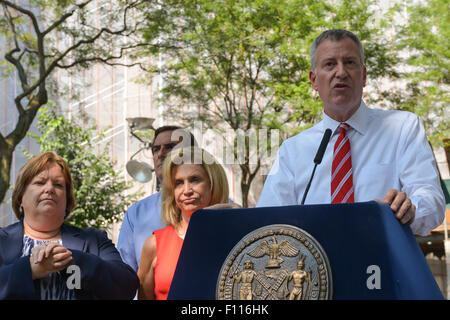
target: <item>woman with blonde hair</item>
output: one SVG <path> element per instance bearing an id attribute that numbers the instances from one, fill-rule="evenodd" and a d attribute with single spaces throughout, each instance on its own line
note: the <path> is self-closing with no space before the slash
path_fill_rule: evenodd
<path id="1" fill-rule="evenodd" d="M 173 150 L 165 161 L 163 167 L 162 212 L 162 218 L 168 227 L 155 231 L 152 236 L 148 237 L 143 247 L 138 275 L 140 280 L 139 299 L 154 299 L 158 300 L 167 299 L 171 283 L 183 242 L 192 215 L 195 211 L 218 204 L 228 202 L 229 194 L 228 181 L 223 167 L 205 150 L 195 147 Z"/>

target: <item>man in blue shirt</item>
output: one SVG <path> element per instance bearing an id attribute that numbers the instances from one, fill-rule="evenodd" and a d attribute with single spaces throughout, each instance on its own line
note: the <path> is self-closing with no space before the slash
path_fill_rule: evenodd
<path id="1" fill-rule="evenodd" d="M 137 272 L 139 266 L 142 247 L 148 236 L 152 235 L 153 231 L 165 227 L 160 217 L 161 207 L 161 193 L 158 192 L 135 203 L 127 210 L 122 223 L 117 246 L 123 260 Z M 158 182 L 162 182 L 162 167 L 164 160 L 169 152 L 175 147 L 192 146 L 197 144 L 192 134 L 188 133 L 178 126 L 164 126 L 156 129 L 152 145 L 152 152 L 155 172 Z"/>

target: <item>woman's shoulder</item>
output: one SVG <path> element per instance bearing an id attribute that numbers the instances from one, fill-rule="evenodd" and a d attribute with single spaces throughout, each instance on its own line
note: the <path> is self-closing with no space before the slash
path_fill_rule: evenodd
<path id="1" fill-rule="evenodd" d="M 70 235 L 78 237 L 82 239 L 89 239 L 93 240 L 96 239 L 96 241 L 104 241 L 108 239 L 109 240 L 108 236 L 106 231 L 95 228 L 96 227 L 81 228 L 64 223 L 61 228 L 62 233 L 70 234 Z"/>
<path id="2" fill-rule="evenodd" d="M 175 232 L 174 227 L 171 225 L 165 227 L 164 228 L 158 229 L 153 232 L 155 236 L 159 237 L 166 234 L 170 233 Z"/>
<path id="3" fill-rule="evenodd" d="M 152 250 L 156 250 L 157 244 L 157 242 L 164 238 L 171 235 L 171 234 L 175 233 L 174 227 L 171 225 L 168 226 L 154 231 L 153 230 L 153 234 L 148 237 L 145 242 L 143 246 L 143 250 L 149 251 Z"/>
<path id="4" fill-rule="evenodd" d="M 73 233 L 87 233 L 85 234 L 94 233 L 101 233 L 106 232 L 94 227 L 81 228 L 76 226 L 70 225 L 65 223 L 62 225 L 62 229 L 66 232 Z"/>
<path id="5" fill-rule="evenodd" d="M 7 236 L 11 234 L 14 234 L 18 229 L 23 228 L 22 222 L 20 221 L 11 224 L 4 227 L 0 227 L 0 236 Z"/>
<path id="6" fill-rule="evenodd" d="M 145 255 L 144 256 L 149 254 L 150 253 L 156 252 L 156 239 L 155 235 L 150 235 L 145 241 L 142 248 L 142 252 L 141 256 Z"/>

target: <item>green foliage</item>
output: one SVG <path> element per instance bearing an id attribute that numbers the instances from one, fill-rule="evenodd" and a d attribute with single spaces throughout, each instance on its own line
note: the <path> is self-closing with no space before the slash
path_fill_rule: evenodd
<path id="1" fill-rule="evenodd" d="M 394 68 L 398 64 L 399 60 L 395 52 L 395 48 L 391 43 L 386 34 L 386 29 L 387 25 L 385 20 L 381 18 L 374 18 L 375 11 L 381 5 L 378 1 L 358 0 L 342 0 L 337 2 L 338 5 L 333 8 L 332 26 L 336 28 L 340 28 L 349 30 L 355 33 L 363 44 L 365 57 L 365 63 L 367 67 L 367 73 L 368 79 L 379 79 L 380 77 L 393 78 L 398 78 L 399 75 Z"/>
<path id="2" fill-rule="evenodd" d="M 167 104 L 196 105 L 201 111 L 185 112 L 185 120 L 199 119 L 216 127 L 217 121 L 226 122 L 233 130 L 265 127 L 285 131 L 290 135 L 298 132 L 299 126 L 315 123 L 321 119 L 321 102 L 311 87 L 308 74 L 310 68 L 309 49 L 313 39 L 326 29 L 340 27 L 354 31 L 364 43 L 369 77 L 398 77 L 393 67 L 397 61 L 390 45 L 384 38 L 383 21 L 373 19 L 375 7 L 371 5 L 375 1 L 359 0 L 348 0 L 334 1 L 333 6 L 327 1 L 290 0 L 286 1 L 252 0 L 219 1 L 201 0 L 165 1 L 163 6 L 147 17 L 146 39 L 150 42 L 160 37 L 173 44 L 173 49 L 152 50 L 148 55 L 161 54 L 168 58 L 162 70 L 166 76 L 163 100 Z M 173 116 L 179 117 L 179 109 L 173 106 Z"/>
<path id="3" fill-rule="evenodd" d="M 374 1 L 360 0 L 350 1 L 342 0 L 330 5 L 330 1 L 288 0 L 281 1 L 265 0 L 244 0 L 222 1 L 200 0 L 172 1 L 168 0 L 151 15 L 147 15 L 147 28 L 144 36 L 150 42 L 160 38 L 173 45 L 160 50 L 146 51 L 150 55 L 163 55 L 166 59 L 160 74 L 166 77 L 163 92 L 163 103 L 171 107 L 173 118 L 180 118 L 180 104 L 188 107 L 183 109 L 185 121 L 201 120 L 208 127 L 217 130 L 221 127 L 230 128 L 235 131 L 254 129 L 280 130 L 285 137 L 295 134 L 318 122 L 322 115 L 322 103 L 310 85 L 309 76 L 310 64 L 309 51 L 314 38 L 326 29 L 339 27 L 352 30 L 365 42 L 369 75 L 390 77 L 395 75 L 392 65 L 396 61 L 391 57 L 388 42 L 380 40 L 383 33 L 380 22 L 373 19 L 373 9 L 370 5 Z M 255 173 L 250 170 L 247 162 L 241 165 L 242 176 L 243 206 L 246 204 L 245 193 Z"/>
<path id="4" fill-rule="evenodd" d="M 182 46 L 182 50 L 163 50 L 169 59 L 165 69 L 167 75 L 164 99 L 180 100 L 187 105 L 196 105 L 201 107 L 201 114 L 194 112 L 185 114 L 187 120 L 200 119 L 212 125 L 217 121 L 225 122 L 234 130 L 247 130 L 251 127 L 288 130 L 287 123 L 318 120 L 318 114 L 314 112 L 305 112 L 301 110 L 306 103 L 310 103 L 312 94 L 307 73 L 309 67 L 307 46 L 304 39 L 317 24 L 317 17 L 321 16 L 325 5 L 321 1 L 197 1 L 169 2 L 160 16 L 164 17 L 163 23 L 155 17 L 149 18 L 146 36 L 149 41 L 162 35 L 166 39 L 172 39 Z M 305 97 L 304 91 L 298 88 L 306 89 L 309 94 Z"/>
<path id="5" fill-rule="evenodd" d="M 97 63 L 105 65 L 138 66 L 145 69 L 145 64 L 132 59 L 135 49 L 155 45 L 143 42 L 139 32 L 140 22 L 146 11 L 154 7 L 153 0 L 138 0 L 132 1 L 120 0 L 111 2 L 87 0 L 82 1 L 72 0 L 40 0 L 16 1 L 0 0 L 0 33 L 3 55 L 0 59 L 0 77 L 7 80 L 14 75 L 14 79 L 10 79 L 15 85 L 14 96 L 11 102 L 15 105 L 17 117 L 12 129 L 4 134 L 0 132 L 0 203 L 4 199 L 10 184 L 11 164 L 16 147 L 25 137 L 40 107 L 48 103 L 48 98 L 63 93 L 63 89 L 59 92 L 61 82 L 55 85 L 54 71 L 64 69 L 70 75 Z M 77 85 L 71 88 L 71 99 L 76 95 Z M 126 55 L 130 59 L 123 59 Z"/>
<path id="6" fill-rule="evenodd" d="M 448 1 L 442 0 L 432 0 L 407 7 L 408 24 L 397 26 L 397 50 L 403 53 L 402 64 L 408 67 L 402 72 L 402 77 L 406 82 L 406 89 L 394 97 L 399 109 L 414 112 L 422 119 L 431 143 L 435 148 L 443 145 L 443 139 L 450 139 L 450 122 L 449 113 L 450 97 L 449 93 L 450 79 L 450 24 L 449 13 L 450 5 Z M 403 9 L 398 6 L 392 10 L 393 22 Z"/>
<path id="7" fill-rule="evenodd" d="M 28 134 L 36 139 L 40 146 L 41 153 L 50 150 L 55 152 L 65 159 L 69 166 L 73 179 L 77 206 L 65 222 L 82 228 L 91 227 L 102 229 L 107 229 L 112 222 L 116 222 L 121 220 L 126 209 L 143 194 L 138 193 L 127 195 L 126 191 L 132 187 L 132 183 L 127 183 L 120 175 L 109 155 L 109 144 L 100 152 L 95 152 L 96 147 L 92 140 L 94 127 L 84 129 L 73 122 L 67 120 L 62 116 L 58 116 L 53 110 L 43 107 L 38 118 L 38 125 L 41 135 Z"/>

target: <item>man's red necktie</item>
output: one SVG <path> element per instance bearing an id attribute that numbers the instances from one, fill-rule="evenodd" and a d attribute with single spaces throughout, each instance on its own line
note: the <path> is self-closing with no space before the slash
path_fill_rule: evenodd
<path id="1" fill-rule="evenodd" d="M 346 134 L 347 130 L 351 127 L 346 123 L 341 123 L 339 127 L 340 131 L 340 134 L 335 144 L 334 149 L 331 175 L 331 203 L 343 203 L 354 202 L 353 178 L 352 171 L 352 166 L 350 142 Z"/>

